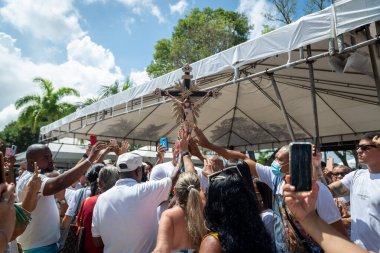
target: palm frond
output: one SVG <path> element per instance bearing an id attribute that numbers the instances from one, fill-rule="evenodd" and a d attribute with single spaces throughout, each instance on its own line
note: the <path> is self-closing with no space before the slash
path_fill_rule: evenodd
<path id="1" fill-rule="evenodd" d="M 40 101 L 40 97 L 37 95 L 27 95 L 23 97 L 22 97 L 15 102 L 15 106 L 17 110 L 18 109 L 27 104 L 30 103 L 34 102 L 35 103 L 39 103 Z"/>

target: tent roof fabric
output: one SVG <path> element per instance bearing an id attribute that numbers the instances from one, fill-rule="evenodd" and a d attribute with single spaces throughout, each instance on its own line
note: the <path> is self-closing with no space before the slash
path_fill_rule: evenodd
<path id="1" fill-rule="evenodd" d="M 270 76 L 264 74 L 269 68 L 276 82 L 296 139 L 304 141 L 312 141 L 316 134 L 312 102 L 309 66 L 310 59 L 314 59 L 313 63 L 320 142 L 324 143 L 349 141 L 358 139 L 359 134 L 380 129 L 380 106 L 367 45 L 379 40 L 378 35 L 373 39 L 365 37 L 362 32 L 352 32 L 356 29 L 369 24 L 371 33 L 375 34 L 375 26 L 372 22 L 380 20 L 380 2 L 373 0 L 349 0 L 339 2 L 319 12 L 306 16 L 291 24 L 202 60 L 191 64 L 193 79 L 202 90 L 217 89 L 222 93 L 217 99 L 211 98 L 202 106 L 198 124 L 213 143 L 224 146 L 233 146 L 242 148 L 269 148 L 287 143 L 291 140 L 279 100 L 276 95 Z M 172 144 L 177 138 L 176 130 L 177 126 L 171 114 L 171 104 L 168 99 L 155 97 L 153 93 L 156 88 L 165 89 L 172 87 L 181 77 L 183 72 L 179 69 L 142 85 L 134 87 L 82 109 L 49 125 L 41 128 L 41 139 L 46 141 L 63 136 L 86 138 L 91 134 L 97 134 L 99 139 L 118 138 L 138 142 L 145 145 L 154 145 L 163 135 L 168 137 Z M 336 36 L 340 34 L 346 49 L 339 48 Z M 306 46 L 310 46 L 311 58 L 306 58 Z M 379 67 L 379 57 L 375 57 L 375 61 Z M 338 47 L 342 53 L 337 55 Z"/>

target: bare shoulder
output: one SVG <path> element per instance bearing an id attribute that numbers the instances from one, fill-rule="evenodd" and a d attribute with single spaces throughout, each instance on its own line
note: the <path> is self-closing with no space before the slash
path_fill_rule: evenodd
<path id="1" fill-rule="evenodd" d="M 218 239 L 217 240 L 214 236 L 208 235 L 202 240 L 199 252 L 202 253 L 222 253 L 222 248 L 220 243 Z"/>

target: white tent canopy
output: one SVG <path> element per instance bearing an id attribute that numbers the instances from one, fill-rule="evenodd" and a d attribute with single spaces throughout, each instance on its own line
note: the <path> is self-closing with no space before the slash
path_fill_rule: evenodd
<path id="1" fill-rule="evenodd" d="M 330 143 L 341 144 L 356 140 L 361 133 L 380 129 L 380 117 L 379 47 L 374 45 L 379 39 L 380 2 L 375 0 L 347 0 L 338 2 L 322 11 L 304 17 L 293 23 L 192 64 L 193 81 L 203 90 L 218 89 L 221 94 L 217 99 L 211 98 L 202 106 L 198 125 L 215 144 L 243 149 L 269 148 L 287 143 L 293 139 L 311 141 L 317 136 L 322 146 Z M 146 145 L 153 145 L 163 136 L 169 137 L 170 142 L 174 142 L 177 136 L 176 132 L 177 126 L 171 114 L 171 104 L 169 99 L 157 98 L 153 93 L 156 88 L 167 89 L 174 86 L 184 73 L 179 69 L 151 81 L 95 103 L 51 124 L 41 128 L 41 141 L 48 141 L 65 136 L 87 139 L 90 134 L 97 134 L 99 139 L 107 140 L 111 138 L 126 139 Z M 275 94 L 278 86 L 279 96 Z"/>

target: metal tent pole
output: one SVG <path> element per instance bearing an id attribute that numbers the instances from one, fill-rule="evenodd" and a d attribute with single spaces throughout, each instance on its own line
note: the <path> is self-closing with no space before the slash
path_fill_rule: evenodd
<path id="1" fill-rule="evenodd" d="M 316 149 L 319 149 L 320 144 L 319 143 L 319 132 L 318 115 L 317 111 L 316 94 L 315 84 L 314 75 L 313 62 L 315 62 L 311 60 L 306 62 L 308 64 L 309 70 L 310 85 L 311 89 L 312 106 L 314 119 L 315 129 L 315 140 L 314 142 Z M 307 47 L 307 56 L 308 58 L 312 56 L 311 53 L 311 47 L 309 44 Z"/>
<path id="2" fill-rule="evenodd" d="M 371 64 L 374 77 L 375 84 L 377 92 L 379 104 L 380 106 L 380 81 L 378 68 L 377 66 L 375 54 L 374 47 L 371 43 L 370 45 L 369 43 L 368 48 L 370 56 Z M 370 29 L 368 24 L 365 29 L 367 40 L 371 39 Z"/>
<path id="3" fill-rule="evenodd" d="M 272 82 L 272 85 L 275 91 L 277 99 L 278 99 L 281 110 L 283 115 L 286 122 L 287 127 L 291 138 L 293 142 L 295 141 L 294 132 L 289 119 L 288 114 L 285 107 L 280 93 L 275 79 L 273 74 L 272 73 L 268 73 L 268 75 L 270 78 Z"/>

